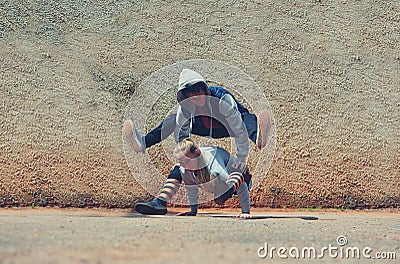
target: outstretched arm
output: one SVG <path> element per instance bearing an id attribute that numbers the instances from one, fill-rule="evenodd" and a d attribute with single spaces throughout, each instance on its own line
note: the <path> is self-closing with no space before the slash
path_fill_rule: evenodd
<path id="1" fill-rule="evenodd" d="M 190 112 L 184 109 L 180 106 L 179 106 L 176 117 L 176 125 L 174 133 L 175 141 L 177 143 L 181 141 L 185 138 L 189 137 L 189 136 L 191 132 L 191 126 L 190 128 L 191 119 Z"/>
<path id="2" fill-rule="evenodd" d="M 229 125 L 233 135 L 231 135 L 235 140 L 237 148 L 237 156 L 239 161 L 246 163 L 247 157 L 249 153 L 249 141 L 247 131 L 245 125 L 243 121 L 240 113 L 238 110 L 236 102 L 230 94 L 225 94 L 221 99 L 219 105 L 219 109 L 221 113 L 225 116 L 226 120 Z"/>
<path id="3" fill-rule="evenodd" d="M 178 213 L 177 216 L 196 216 L 198 207 L 198 185 L 185 185 L 187 192 L 187 196 L 190 207 L 190 211 L 181 213 Z"/>
<path id="4" fill-rule="evenodd" d="M 253 217 L 250 214 L 250 196 L 247 184 L 245 183 L 247 182 L 243 182 L 243 184 L 238 188 L 237 192 L 241 208 L 241 214 L 237 217 L 242 218 L 249 218 Z"/>

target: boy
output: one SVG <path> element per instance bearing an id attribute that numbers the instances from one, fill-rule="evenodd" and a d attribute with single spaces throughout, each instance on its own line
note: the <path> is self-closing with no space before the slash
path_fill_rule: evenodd
<path id="1" fill-rule="evenodd" d="M 214 200 L 217 204 L 221 205 L 234 194 L 237 194 L 240 202 L 241 210 L 240 218 L 251 218 L 250 211 L 250 197 L 249 190 L 251 186 L 251 176 L 247 168 L 243 174 L 231 165 L 236 162 L 236 158 L 224 149 L 215 146 L 199 147 L 190 138 L 186 138 L 179 142 L 174 154 L 178 164 L 181 179 L 185 184 L 188 200 L 190 207 L 190 211 L 178 214 L 180 216 L 196 216 L 199 202 L 198 192 L 200 188 L 214 194 Z M 150 202 L 142 202 L 136 203 L 135 208 L 136 211 L 143 214 L 164 214 L 167 212 L 166 205 L 166 200 L 173 197 L 168 195 L 169 191 L 174 190 L 175 194 L 181 185 L 167 181 L 159 196 L 155 198 Z M 157 204 L 164 205 L 157 208 Z"/>

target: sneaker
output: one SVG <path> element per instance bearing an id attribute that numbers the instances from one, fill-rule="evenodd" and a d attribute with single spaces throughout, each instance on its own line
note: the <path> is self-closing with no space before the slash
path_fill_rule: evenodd
<path id="1" fill-rule="evenodd" d="M 138 212 L 145 215 L 165 215 L 167 212 L 167 202 L 157 197 L 148 202 L 142 202 L 136 203 L 134 209 Z"/>
<path id="2" fill-rule="evenodd" d="M 144 152 L 145 150 L 145 145 L 143 136 L 139 133 L 134 124 L 132 120 L 126 120 L 124 123 L 123 128 L 123 132 L 129 143 L 132 147 L 137 153 Z"/>
<path id="3" fill-rule="evenodd" d="M 227 200 L 233 196 L 234 192 L 234 190 L 232 186 L 228 191 L 224 193 L 220 196 L 214 199 L 215 203 L 219 205 L 223 205 Z"/>
<path id="4" fill-rule="evenodd" d="M 259 114 L 258 119 L 258 123 L 257 138 L 256 143 L 258 148 L 260 149 L 264 148 L 267 143 L 267 139 L 268 139 L 271 127 L 271 118 L 268 111 L 266 110 L 262 110 Z"/>

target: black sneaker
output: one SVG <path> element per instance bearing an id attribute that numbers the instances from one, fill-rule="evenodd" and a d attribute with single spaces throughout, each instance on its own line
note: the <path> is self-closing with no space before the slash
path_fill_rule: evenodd
<path id="1" fill-rule="evenodd" d="M 223 205 L 227 199 L 231 198 L 235 191 L 234 190 L 232 186 L 228 191 L 224 193 L 220 196 L 214 199 L 215 203 L 219 205 Z"/>
<path id="2" fill-rule="evenodd" d="M 138 212 L 142 214 L 149 215 L 165 215 L 167 212 L 167 202 L 157 197 L 148 202 L 140 202 L 135 205 L 134 209 Z"/>

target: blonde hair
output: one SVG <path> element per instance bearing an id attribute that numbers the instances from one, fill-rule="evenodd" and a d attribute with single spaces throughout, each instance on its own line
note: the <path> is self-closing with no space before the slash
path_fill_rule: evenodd
<path id="1" fill-rule="evenodd" d="M 198 159 L 198 166 L 197 164 L 198 169 L 195 170 L 195 174 L 196 174 L 201 184 L 203 184 L 210 181 L 210 174 L 207 166 L 205 162 L 204 158 L 198 145 L 190 138 L 186 138 L 179 142 L 174 152 L 175 156 L 179 155 L 181 153 L 185 155 L 188 158 L 191 153 L 194 157 L 197 153 L 199 155 L 195 158 Z"/>

